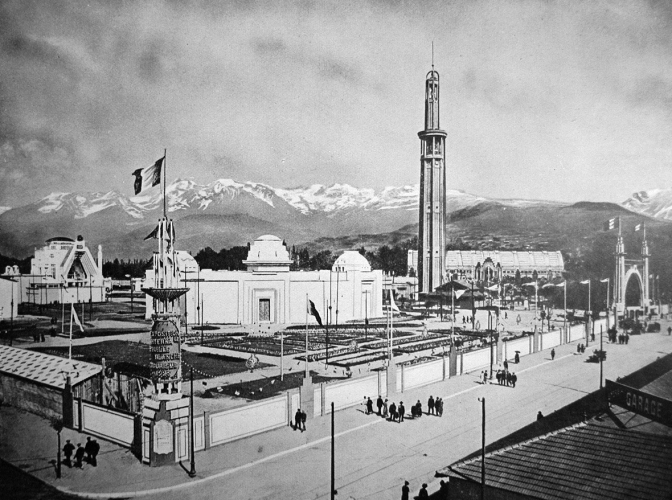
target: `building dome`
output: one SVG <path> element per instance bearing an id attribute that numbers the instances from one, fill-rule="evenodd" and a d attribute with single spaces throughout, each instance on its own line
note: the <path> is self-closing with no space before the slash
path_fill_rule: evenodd
<path id="1" fill-rule="evenodd" d="M 371 271 L 371 267 L 367 259 L 357 251 L 346 251 L 337 258 L 332 267 L 332 271 L 344 272 L 349 271 L 360 271 L 367 272 Z"/>
<path id="2" fill-rule="evenodd" d="M 248 253 L 247 259 L 243 262 L 250 271 L 289 271 L 289 267 L 292 262 L 286 247 L 281 239 L 273 235 L 264 235 L 257 238 L 250 246 Z"/>
<path id="3" fill-rule="evenodd" d="M 255 242 L 266 241 L 283 241 L 278 237 L 274 235 L 268 234 L 267 235 L 263 235 L 258 237 L 255 241 Z"/>

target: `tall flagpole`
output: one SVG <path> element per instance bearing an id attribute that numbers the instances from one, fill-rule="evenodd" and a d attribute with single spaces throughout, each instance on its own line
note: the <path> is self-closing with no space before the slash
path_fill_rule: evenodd
<path id="1" fill-rule="evenodd" d="M 306 330 L 305 349 L 306 354 L 305 357 L 305 374 L 306 380 L 309 376 L 308 353 L 308 345 L 309 347 L 308 338 L 308 309 L 310 306 L 308 296 L 306 293 L 306 309 L 305 326 Z"/>
<path id="2" fill-rule="evenodd" d="M 75 305 L 71 304 L 70 326 L 69 333 L 69 352 L 68 359 L 71 360 L 72 358 L 72 342 L 73 324 L 72 326 L 73 318 L 73 314 L 74 306 Z"/>
<path id="3" fill-rule="evenodd" d="M 167 162 L 167 149 L 164 148 L 163 174 L 163 192 L 164 218 L 168 217 L 167 216 L 166 201 L 166 188 L 167 178 L 166 174 Z"/>

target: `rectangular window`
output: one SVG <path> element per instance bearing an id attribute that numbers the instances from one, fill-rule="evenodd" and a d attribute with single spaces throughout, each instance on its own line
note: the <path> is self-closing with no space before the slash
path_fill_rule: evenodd
<path id="1" fill-rule="evenodd" d="M 270 305 L 270 299 L 266 298 L 267 299 L 259 299 L 259 322 L 271 322 Z"/>

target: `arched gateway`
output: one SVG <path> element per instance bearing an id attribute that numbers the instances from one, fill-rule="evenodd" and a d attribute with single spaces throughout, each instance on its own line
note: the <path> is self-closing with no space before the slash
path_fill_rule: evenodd
<path id="1" fill-rule="evenodd" d="M 614 284 L 614 306 L 618 315 L 628 315 L 627 311 L 640 307 L 643 314 L 647 314 L 650 305 L 649 294 L 649 259 L 650 255 L 646 238 L 646 230 L 643 226 L 643 237 L 640 257 L 627 259 L 626 256 L 619 217 L 618 222 L 618 233 L 616 253 L 616 266 Z"/>

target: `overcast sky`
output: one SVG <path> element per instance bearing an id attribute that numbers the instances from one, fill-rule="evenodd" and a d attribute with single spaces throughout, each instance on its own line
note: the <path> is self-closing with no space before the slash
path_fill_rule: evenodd
<path id="1" fill-rule="evenodd" d="M 431 65 L 431 41 L 435 43 L 435 65 L 441 76 L 441 126 L 447 133 L 448 186 L 485 196 L 621 202 L 635 191 L 672 186 L 672 2 L 616 1 L 343 1 L 199 2 L 4 0 L 0 4 L 0 205 L 19 206 L 55 191 L 118 191 L 132 195 L 134 169 L 150 165 L 168 148 L 168 180 L 187 176 L 202 184 L 222 177 L 266 183 L 276 187 L 340 183 L 372 188 L 419 183 L 419 131 L 423 124 L 424 78 Z"/>

